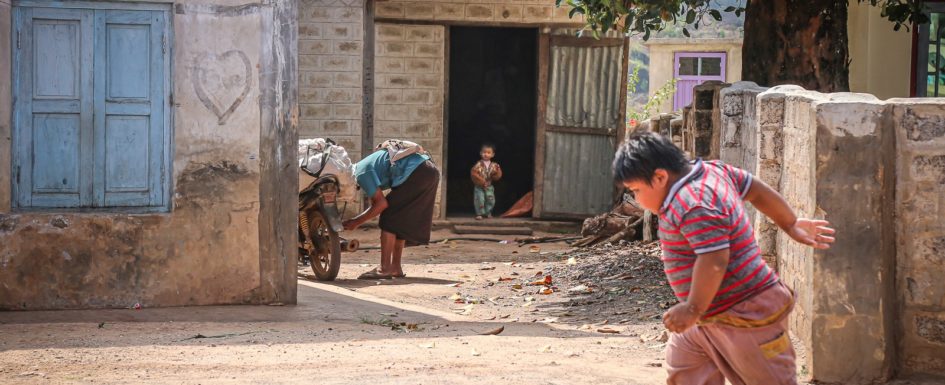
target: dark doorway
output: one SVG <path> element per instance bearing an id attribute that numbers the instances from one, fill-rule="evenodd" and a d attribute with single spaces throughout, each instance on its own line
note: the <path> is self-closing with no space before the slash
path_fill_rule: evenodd
<path id="1" fill-rule="evenodd" d="M 499 216 L 520 198 L 533 189 L 536 126 L 537 80 L 537 29 L 510 28 L 451 27 L 450 32 L 447 208 L 448 215 L 473 215 L 473 185 L 470 178 L 470 169 L 479 160 L 480 145 L 486 142 L 496 145 L 495 161 L 502 166 L 504 178 L 495 184 L 496 204 L 493 214 Z"/>

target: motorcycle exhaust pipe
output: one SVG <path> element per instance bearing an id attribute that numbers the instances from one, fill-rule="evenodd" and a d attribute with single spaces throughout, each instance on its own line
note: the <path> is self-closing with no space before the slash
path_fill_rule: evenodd
<path id="1" fill-rule="evenodd" d="M 342 239 L 340 243 L 341 249 L 344 252 L 354 252 L 358 250 L 360 244 L 358 240 L 354 239 L 352 240 L 348 240 Z"/>

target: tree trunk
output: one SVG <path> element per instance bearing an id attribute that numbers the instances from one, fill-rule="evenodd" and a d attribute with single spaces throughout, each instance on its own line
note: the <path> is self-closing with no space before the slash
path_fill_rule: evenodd
<path id="1" fill-rule="evenodd" d="M 746 8 L 743 47 L 742 80 L 753 81 L 763 86 L 772 86 L 784 84 L 795 84 L 810 90 L 825 92 L 840 92 L 849 90 L 849 59 L 847 29 L 847 0 L 749 0 Z"/>

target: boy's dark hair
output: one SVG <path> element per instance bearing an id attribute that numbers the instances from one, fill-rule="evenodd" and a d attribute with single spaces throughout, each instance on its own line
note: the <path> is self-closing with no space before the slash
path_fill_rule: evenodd
<path id="1" fill-rule="evenodd" d="M 481 151 L 487 148 L 492 149 L 494 153 L 496 150 L 496 148 L 494 144 L 490 142 L 486 142 L 482 144 L 480 150 Z"/>
<path id="2" fill-rule="evenodd" d="M 688 162 L 684 153 L 668 139 L 658 134 L 651 132 L 635 132 L 618 148 L 612 167 L 614 178 L 618 183 L 633 180 L 643 180 L 649 184 L 656 170 L 660 168 L 677 174 L 684 170 Z"/>

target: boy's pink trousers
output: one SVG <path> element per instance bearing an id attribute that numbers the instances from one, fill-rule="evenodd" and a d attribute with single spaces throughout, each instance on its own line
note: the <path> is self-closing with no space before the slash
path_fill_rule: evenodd
<path id="1" fill-rule="evenodd" d="M 762 385 L 797 384 L 796 376 L 795 353 L 788 334 L 787 318 L 794 304 L 793 292 L 780 282 L 770 287 L 724 312 L 704 320 L 697 325 L 680 334 L 672 333 L 666 351 L 668 376 L 667 385 L 723 385 L 726 378 L 734 385 Z"/>

